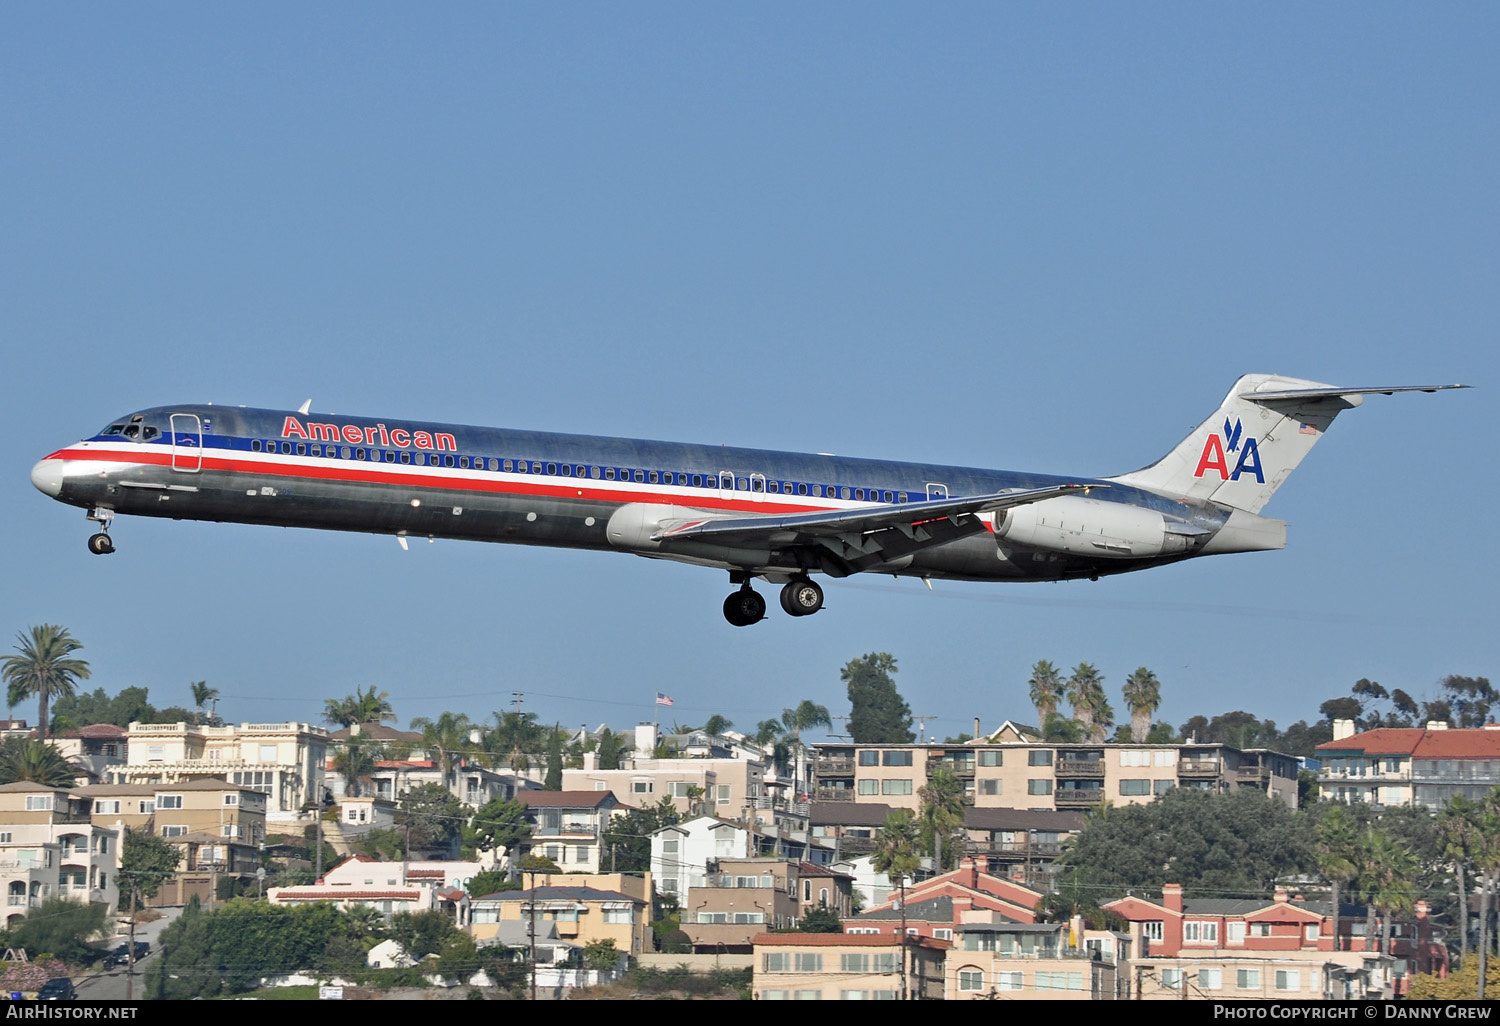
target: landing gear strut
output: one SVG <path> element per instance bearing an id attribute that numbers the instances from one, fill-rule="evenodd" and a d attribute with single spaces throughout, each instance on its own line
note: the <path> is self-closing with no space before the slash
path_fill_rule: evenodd
<path id="1" fill-rule="evenodd" d="M 113 543 L 108 533 L 110 523 L 115 516 L 112 510 L 100 507 L 89 509 L 87 519 L 101 524 L 101 531 L 89 537 L 87 544 L 89 551 L 97 555 L 111 554 L 115 551 Z"/>
<path id="2" fill-rule="evenodd" d="M 723 612 L 726 619 L 731 625 L 739 627 L 748 626 L 758 622 L 765 617 L 766 605 L 764 598 L 752 589 L 747 580 L 740 589 L 730 594 L 726 599 L 723 606 Z"/>
<path id="3" fill-rule="evenodd" d="M 824 596 L 821 587 L 806 577 L 795 579 L 784 586 L 780 595 L 781 606 L 791 616 L 805 616 L 818 612 L 822 607 Z"/>

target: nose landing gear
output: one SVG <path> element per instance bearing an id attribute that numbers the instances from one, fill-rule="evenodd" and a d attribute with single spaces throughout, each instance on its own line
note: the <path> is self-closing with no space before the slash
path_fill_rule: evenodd
<path id="1" fill-rule="evenodd" d="M 115 551 L 113 543 L 108 533 L 110 523 L 114 517 L 114 511 L 101 507 L 97 507 L 89 510 L 87 519 L 101 524 L 101 530 L 89 537 L 87 544 L 89 551 L 97 555 L 111 554 Z"/>

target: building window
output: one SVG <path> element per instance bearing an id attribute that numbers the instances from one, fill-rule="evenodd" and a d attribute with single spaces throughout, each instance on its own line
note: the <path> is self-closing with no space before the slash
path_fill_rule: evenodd
<path id="1" fill-rule="evenodd" d="M 890 767 L 905 767 L 913 765 L 913 753 L 909 750 L 901 751 L 888 751 L 884 752 L 883 765 Z"/>
<path id="2" fill-rule="evenodd" d="M 669 785 L 669 793 L 672 798 L 689 798 L 689 789 L 694 786 L 691 782 L 671 782 Z"/>
<path id="3" fill-rule="evenodd" d="M 999 779 L 987 779 L 978 781 L 978 793 L 982 795 L 993 796 L 997 796 L 1003 794 L 1002 781 Z"/>
<path id="4" fill-rule="evenodd" d="M 912 779 L 889 779 L 881 782 L 883 795 L 911 795 L 913 792 Z"/>
<path id="5" fill-rule="evenodd" d="M 717 786 L 717 804 L 724 805 L 732 803 L 732 785 L 721 784 Z"/>
<path id="6" fill-rule="evenodd" d="M 984 988 L 984 973 L 980 970 L 960 969 L 958 973 L 959 992 L 981 992 Z"/>
<path id="7" fill-rule="evenodd" d="M 176 809 L 183 809 L 183 796 L 179 794 L 175 795 L 167 794 L 159 794 L 156 800 L 156 807 L 161 810 Z"/>
<path id="8" fill-rule="evenodd" d="M 1160 942 L 1163 938 L 1163 921 L 1147 921 L 1142 923 L 1142 934 L 1145 939 L 1152 941 Z"/>
<path id="9" fill-rule="evenodd" d="M 1280 991 L 1300 991 L 1300 971 L 1292 970 L 1277 970 L 1275 974 L 1275 990 Z"/>
<path id="10" fill-rule="evenodd" d="M 863 779 L 858 781 L 858 794 L 863 795 L 875 795 L 879 793 L 879 781 L 871 779 Z"/>
<path id="11" fill-rule="evenodd" d="M 822 953 L 811 953 L 799 952 L 794 954 L 793 966 L 795 972 L 822 972 Z"/>
<path id="12" fill-rule="evenodd" d="M 1161 970 L 1161 982 L 1163 987 L 1175 990 L 1182 988 L 1183 980 L 1183 970 L 1179 968 L 1169 968 Z"/>
<path id="13" fill-rule="evenodd" d="M 983 750 L 978 753 L 978 765 L 982 767 L 999 767 L 1003 765 L 1003 751 L 993 750 Z"/>
<path id="14" fill-rule="evenodd" d="M 863 766 L 878 766 L 880 752 L 872 750 L 862 750 L 858 752 L 858 765 Z"/>
<path id="15" fill-rule="evenodd" d="M 638 794 L 643 794 L 652 793 L 654 789 L 653 782 L 648 780 L 642 781 L 632 781 L 632 792 Z"/>
<path id="16" fill-rule="evenodd" d="M 1024 976 L 1022 972 L 996 972 L 994 976 L 994 986 L 997 991 L 1019 991 L 1024 989 Z"/>
<path id="17" fill-rule="evenodd" d="M 1218 968 L 1204 968 L 1198 970 L 1196 979 L 1197 985 L 1200 989 L 1214 991 L 1222 989 L 1222 970 Z"/>
<path id="18" fill-rule="evenodd" d="M 1236 973 L 1236 985 L 1238 989 L 1248 989 L 1259 990 L 1261 986 L 1260 969 L 1238 969 Z"/>
<path id="19" fill-rule="evenodd" d="M 188 831 L 187 825 L 166 825 L 161 828 L 161 837 L 172 837 L 185 836 Z"/>
<path id="20" fill-rule="evenodd" d="M 1227 943 L 1231 945 L 1243 944 L 1246 933 L 1246 924 L 1241 921 L 1232 921 L 1227 924 Z"/>
<path id="21" fill-rule="evenodd" d="M 1123 796 L 1142 796 L 1151 794 L 1151 781 L 1147 779 L 1121 779 L 1119 783 L 1119 793 Z"/>
<path id="22" fill-rule="evenodd" d="M 1032 750 L 1028 752 L 1028 765 L 1033 766 L 1051 766 L 1053 761 L 1053 754 L 1051 750 Z"/>
<path id="23" fill-rule="evenodd" d="M 94 804 L 94 810 L 95 814 L 120 814 L 120 800 L 96 800 Z"/>
<path id="24" fill-rule="evenodd" d="M 1028 795 L 1051 795 L 1053 792 L 1053 781 L 1049 779 L 1030 779 L 1028 782 Z"/>
<path id="25" fill-rule="evenodd" d="M 234 793 L 224 795 L 223 805 L 228 806 L 237 806 L 239 802 L 239 795 Z"/>
<path id="26" fill-rule="evenodd" d="M 848 973 L 868 973 L 870 969 L 870 956 L 866 954 L 842 954 L 841 959 L 841 971 Z"/>
<path id="27" fill-rule="evenodd" d="M 47 795 L 27 795 L 25 801 L 25 806 L 27 811 L 50 811 L 53 807 L 53 796 L 49 794 Z"/>
<path id="28" fill-rule="evenodd" d="M 1213 921 L 1189 921 L 1184 924 L 1184 944 L 1216 944 L 1218 940 L 1218 923 Z"/>

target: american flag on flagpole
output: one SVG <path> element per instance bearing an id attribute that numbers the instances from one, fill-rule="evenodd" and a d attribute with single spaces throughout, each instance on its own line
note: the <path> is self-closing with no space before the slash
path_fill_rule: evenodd
<path id="1" fill-rule="evenodd" d="M 674 704 L 672 698 L 665 694 L 658 691 L 656 693 L 655 704 L 659 706 L 673 706 Z"/>

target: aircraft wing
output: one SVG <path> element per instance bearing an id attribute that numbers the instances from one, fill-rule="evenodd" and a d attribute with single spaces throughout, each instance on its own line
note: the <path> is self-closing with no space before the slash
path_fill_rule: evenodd
<path id="1" fill-rule="evenodd" d="M 922 549 L 944 544 L 987 529 L 977 515 L 1107 486 L 1095 483 L 1069 483 L 1041 488 L 1011 490 L 981 495 L 807 513 L 773 514 L 667 521 L 651 538 L 662 544 L 689 539 L 735 546 L 804 549 L 814 565 L 839 578 L 883 565 Z"/>

